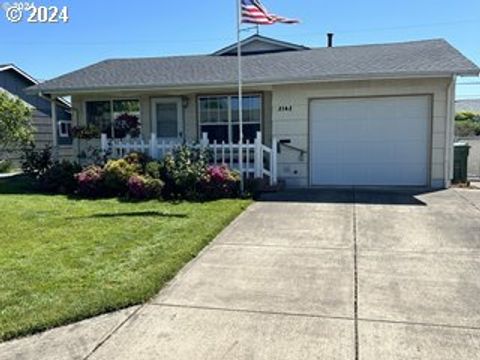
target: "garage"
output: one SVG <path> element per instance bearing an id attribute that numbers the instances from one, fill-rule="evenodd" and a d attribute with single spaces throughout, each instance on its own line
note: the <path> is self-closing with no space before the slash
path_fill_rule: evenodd
<path id="1" fill-rule="evenodd" d="M 397 96 L 392 97 L 352 98 L 312 100 L 310 104 L 310 182 L 312 186 L 338 185 L 343 186 L 355 185 L 362 186 L 429 186 L 430 143 L 431 125 L 431 96 Z"/>

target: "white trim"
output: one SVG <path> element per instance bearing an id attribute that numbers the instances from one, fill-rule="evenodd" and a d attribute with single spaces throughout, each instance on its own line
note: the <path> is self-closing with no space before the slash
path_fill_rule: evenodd
<path id="1" fill-rule="evenodd" d="M 298 50 L 308 50 L 309 48 L 305 46 L 291 43 L 266 37 L 259 35 L 255 34 L 244 40 L 240 42 L 240 46 L 243 47 L 255 41 L 263 42 L 271 45 L 275 45 L 283 47 L 288 51 L 288 49 L 293 51 Z M 220 56 L 228 53 L 237 48 L 237 43 L 235 43 L 219 50 L 211 54 L 215 56 Z"/>
<path id="2" fill-rule="evenodd" d="M 57 121 L 57 106 L 56 99 L 52 97 L 51 102 L 51 118 L 52 138 L 53 158 L 54 160 L 58 160 L 59 156 L 58 147 L 58 143 L 57 126 L 58 128 Z"/>
<path id="3" fill-rule="evenodd" d="M 10 64 L 6 66 L 0 68 L 0 72 L 2 72 L 8 70 L 13 70 L 15 71 L 35 84 L 39 84 L 40 82 L 15 65 L 14 64 Z"/>
<path id="4" fill-rule="evenodd" d="M 110 102 L 110 116 L 111 128 L 112 136 L 114 133 L 114 120 L 115 122 L 114 114 L 114 110 L 113 101 L 138 101 L 139 105 L 139 112 L 140 128 L 142 128 L 142 110 L 141 101 L 139 97 L 123 97 L 107 96 L 103 96 L 105 97 L 93 98 L 89 97 L 89 98 L 84 99 L 82 104 L 83 110 L 83 125 L 86 126 L 88 125 L 88 121 L 87 102 Z M 82 126 L 82 123 L 77 125 Z M 103 129 L 99 129 L 100 131 Z"/>
<path id="5" fill-rule="evenodd" d="M 177 107 L 177 138 L 173 139 L 185 139 L 184 123 L 183 114 L 183 103 L 181 97 L 157 97 L 155 98 L 151 98 L 150 102 L 151 112 L 151 128 L 153 133 L 160 139 L 167 139 L 171 140 L 173 138 L 164 138 L 158 137 L 157 128 L 157 113 L 156 104 L 167 104 L 176 103 Z"/>
<path id="6" fill-rule="evenodd" d="M 444 184 L 445 188 L 450 187 L 453 176 L 454 148 L 453 143 L 455 128 L 454 124 L 455 122 L 455 94 L 456 76 L 453 76 L 450 81 L 447 87 L 447 107 L 445 119 L 445 145 L 444 168 Z"/>
<path id="7" fill-rule="evenodd" d="M 40 82 L 18 67 L 16 65 L 12 64 L 8 64 L 8 65 L 1 67 L 0 68 L 0 72 L 6 71 L 8 70 L 12 70 L 16 72 L 36 85 L 40 84 Z M 55 99 L 61 102 L 66 106 L 70 108 L 71 104 L 66 100 L 60 97 L 60 98 Z M 40 96 L 42 97 L 41 93 L 40 91 Z M 46 99 L 49 100 L 51 99 Z"/>
<path id="8" fill-rule="evenodd" d="M 66 120 L 59 120 L 57 124 L 58 128 L 58 136 L 61 138 L 69 138 L 70 136 L 70 135 L 68 127 L 69 124 L 71 128 L 72 121 Z M 62 126 L 64 123 L 67 127 L 65 133 L 62 129 Z"/>
<path id="9" fill-rule="evenodd" d="M 198 134 L 202 134 L 202 126 L 209 126 L 219 125 L 228 126 L 228 142 L 233 142 L 233 129 L 232 131 L 234 125 L 239 125 L 239 123 L 233 123 L 232 116 L 232 98 L 237 97 L 238 99 L 238 94 L 233 94 L 215 94 L 199 95 L 196 97 L 197 105 L 197 128 Z M 228 122 L 223 122 L 211 123 L 213 122 L 203 123 L 201 121 L 201 114 L 200 101 L 201 99 L 216 98 L 222 98 L 222 97 L 227 99 L 228 109 Z M 262 93 L 247 93 L 243 95 L 243 99 L 250 97 L 260 97 L 260 115 L 259 122 L 243 122 L 243 125 L 260 125 L 260 132 L 264 131 L 263 130 L 263 121 L 264 99 Z"/>

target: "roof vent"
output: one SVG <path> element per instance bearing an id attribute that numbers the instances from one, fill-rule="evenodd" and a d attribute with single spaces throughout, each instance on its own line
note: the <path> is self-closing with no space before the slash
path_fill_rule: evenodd
<path id="1" fill-rule="evenodd" d="M 334 33 L 327 33 L 327 47 L 333 47 L 333 41 Z"/>

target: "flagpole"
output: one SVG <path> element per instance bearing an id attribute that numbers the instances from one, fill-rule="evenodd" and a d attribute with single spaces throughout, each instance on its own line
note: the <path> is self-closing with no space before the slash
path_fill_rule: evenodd
<path id="1" fill-rule="evenodd" d="M 242 9 L 241 0 L 237 0 L 237 47 L 238 69 L 238 94 L 239 128 L 239 166 L 241 177 L 241 188 L 242 194 L 244 191 L 244 185 L 243 162 L 243 101 L 242 71 L 242 60 L 241 37 Z"/>

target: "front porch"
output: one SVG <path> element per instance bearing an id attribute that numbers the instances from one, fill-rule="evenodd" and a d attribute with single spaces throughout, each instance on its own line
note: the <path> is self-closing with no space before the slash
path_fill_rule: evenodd
<path id="1" fill-rule="evenodd" d="M 117 158 L 121 157 L 132 151 L 140 151 L 155 159 L 162 159 L 166 154 L 182 144 L 207 148 L 211 150 L 212 164 L 223 164 L 243 174 L 245 178 L 263 178 L 271 185 L 277 184 L 277 153 L 276 142 L 272 137 L 272 97 L 271 88 L 252 88 L 245 92 L 242 104 L 244 142 L 240 145 L 239 119 L 238 115 L 239 101 L 234 89 L 203 90 L 163 91 L 112 92 L 72 95 L 72 102 L 74 109 L 73 129 L 95 128 L 98 135 L 87 141 L 74 141 L 74 148 L 79 158 L 84 155 L 87 148 L 100 150 L 102 156 Z"/>
<path id="2" fill-rule="evenodd" d="M 157 160 L 163 159 L 166 155 L 182 145 L 187 145 L 193 147 L 199 147 L 210 150 L 212 165 L 225 165 L 232 169 L 237 171 L 242 174 L 244 178 L 267 179 L 271 187 L 277 184 L 277 146 L 268 147 L 262 143 L 262 133 L 258 131 L 253 142 L 248 139 L 242 144 L 239 142 L 218 142 L 215 138 L 212 142 L 209 138 L 208 133 L 203 132 L 199 142 L 193 142 L 189 143 L 180 139 L 170 139 L 160 138 L 153 132 L 147 141 L 143 137 L 133 138 L 129 136 L 122 139 L 109 139 L 106 133 L 101 134 L 101 149 L 102 157 L 107 158 L 121 158 L 132 152 L 142 152 Z M 278 142 L 273 138 L 273 145 Z"/>

